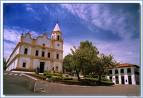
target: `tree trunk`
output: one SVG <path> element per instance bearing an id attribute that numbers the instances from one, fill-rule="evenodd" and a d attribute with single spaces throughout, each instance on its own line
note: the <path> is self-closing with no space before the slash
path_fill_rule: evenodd
<path id="1" fill-rule="evenodd" d="M 76 70 L 76 72 L 78 80 L 80 80 L 79 72 Z"/>
<path id="2" fill-rule="evenodd" d="M 78 80 L 80 80 L 79 72 L 76 67 L 75 65 L 75 69 Z"/>
<path id="3" fill-rule="evenodd" d="M 99 77 L 98 82 L 101 83 L 101 75 L 99 75 Z"/>

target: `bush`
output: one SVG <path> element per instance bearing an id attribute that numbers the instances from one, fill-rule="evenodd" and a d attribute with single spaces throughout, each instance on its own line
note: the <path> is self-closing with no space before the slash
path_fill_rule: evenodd
<path id="1" fill-rule="evenodd" d="M 73 80 L 73 78 L 67 77 L 63 77 L 63 80 Z"/>
<path id="2" fill-rule="evenodd" d="M 62 74 L 60 73 L 52 73 L 48 71 L 45 71 L 44 74 L 44 76 L 48 77 L 57 76 L 62 77 Z"/>
<path id="3" fill-rule="evenodd" d="M 48 75 L 51 75 L 51 72 L 47 71 L 46 70 L 43 74 L 44 76 Z"/>
<path id="4" fill-rule="evenodd" d="M 110 79 L 104 78 L 102 78 L 102 81 L 108 81 Z"/>
<path id="5" fill-rule="evenodd" d="M 110 81 L 101 81 L 101 84 L 105 86 L 115 85 L 114 84 L 114 83 Z"/>
<path id="6" fill-rule="evenodd" d="M 80 81 L 76 80 L 72 79 L 74 80 L 61 80 L 62 83 L 70 85 L 80 85 Z"/>
<path id="7" fill-rule="evenodd" d="M 53 76 L 51 75 L 46 75 L 46 78 L 51 78 Z"/>
<path id="8" fill-rule="evenodd" d="M 54 73 L 51 75 L 62 77 L 62 74 L 60 73 Z"/>
<path id="9" fill-rule="evenodd" d="M 56 76 L 52 76 L 51 79 L 53 81 L 58 81 L 62 80 L 62 77 Z"/>
<path id="10" fill-rule="evenodd" d="M 98 79 L 94 78 L 85 78 L 85 80 L 90 81 L 96 82 Z"/>
<path id="11" fill-rule="evenodd" d="M 96 83 L 97 79 L 93 78 L 86 78 L 81 80 L 81 85 L 87 85 L 91 86 L 96 85 Z"/>

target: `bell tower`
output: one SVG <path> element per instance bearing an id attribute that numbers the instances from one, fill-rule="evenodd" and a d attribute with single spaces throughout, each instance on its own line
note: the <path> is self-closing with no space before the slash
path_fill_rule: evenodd
<path id="1" fill-rule="evenodd" d="M 53 30 L 51 35 L 52 47 L 60 50 L 63 50 L 63 42 L 62 33 L 58 23 L 57 22 Z"/>
<path id="2" fill-rule="evenodd" d="M 57 22 L 52 32 L 51 39 L 57 41 L 63 41 L 62 36 L 61 37 L 62 33 L 58 24 Z"/>
<path id="3" fill-rule="evenodd" d="M 62 68 L 63 64 L 62 61 L 63 63 L 63 42 L 62 33 L 58 23 L 56 23 L 54 29 L 52 30 L 51 39 L 51 48 L 53 48 L 54 49 L 53 54 L 53 56 L 52 56 L 54 60 L 57 60 L 50 63 L 54 66 L 53 67 L 54 71 L 58 71 L 58 69 L 61 73 L 63 69 L 62 70 L 63 66 Z"/>

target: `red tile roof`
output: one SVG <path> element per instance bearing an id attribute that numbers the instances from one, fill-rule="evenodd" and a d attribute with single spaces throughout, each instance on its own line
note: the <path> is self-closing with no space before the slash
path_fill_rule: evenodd
<path id="1" fill-rule="evenodd" d="M 140 67 L 138 66 L 133 64 L 123 63 L 125 64 L 121 64 L 117 65 L 117 68 L 126 67 Z"/>

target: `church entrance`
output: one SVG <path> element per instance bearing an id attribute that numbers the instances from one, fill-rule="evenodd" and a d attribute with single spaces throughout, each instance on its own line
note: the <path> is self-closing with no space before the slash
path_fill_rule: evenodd
<path id="1" fill-rule="evenodd" d="M 44 68 L 45 62 L 40 62 L 40 73 L 43 73 L 44 72 Z"/>

